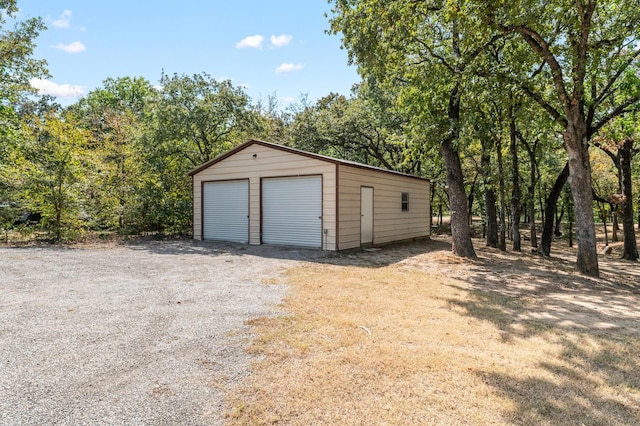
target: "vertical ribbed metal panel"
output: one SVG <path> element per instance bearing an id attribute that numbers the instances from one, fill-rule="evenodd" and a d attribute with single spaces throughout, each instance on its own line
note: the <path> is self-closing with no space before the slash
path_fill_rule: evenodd
<path id="1" fill-rule="evenodd" d="M 236 181 L 214 182 L 204 182 L 203 187 L 203 239 L 218 240 L 244 243 L 248 243 L 249 223 L 249 184 L 248 180 L 240 180 Z"/>
<path id="2" fill-rule="evenodd" d="M 268 244 L 291 245 L 305 247 L 321 248 L 322 244 L 322 181 L 321 176 L 305 176 L 301 177 L 264 179 L 262 183 L 262 242 Z"/>

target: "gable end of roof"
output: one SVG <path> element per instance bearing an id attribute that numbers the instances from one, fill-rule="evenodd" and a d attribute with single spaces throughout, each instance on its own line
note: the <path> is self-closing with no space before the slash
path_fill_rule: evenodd
<path id="1" fill-rule="evenodd" d="M 226 153 L 206 162 L 190 171 L 187 175 L 192 176 L 237 153 L 253 145 L 259 145 L 302 156 L 338 165 L 341 165 L 369 170 L 417 179 L 425 181 L 430 181 L 429 179 L 417 176 L 399 172 L 380 168 L 346 160 L 342 160 L 289 147 L 273 143 L 255 139 L 251 139 L 234 148 Z"/>

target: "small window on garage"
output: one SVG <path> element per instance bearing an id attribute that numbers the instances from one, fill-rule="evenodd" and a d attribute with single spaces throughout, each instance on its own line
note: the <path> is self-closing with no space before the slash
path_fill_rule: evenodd
<path id="1" fill-rule="evenodd" d="M 401 202 L 401 210 L 404 211 L 409 211 L 409 193 L 402 193 Z"/>

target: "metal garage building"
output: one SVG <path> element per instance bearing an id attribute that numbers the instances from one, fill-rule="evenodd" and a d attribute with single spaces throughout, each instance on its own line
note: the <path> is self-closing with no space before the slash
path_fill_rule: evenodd
<path id="1" fill-rule="evenodd" d="M 430 232 L 430 182 L 426 179 L 306 152 L 263 141 L 251 140 L 189 172 L 193 182 L 194 238 L 256 244 L 272 244 L 340 250 L 412 239 L 428 237 Z"/>

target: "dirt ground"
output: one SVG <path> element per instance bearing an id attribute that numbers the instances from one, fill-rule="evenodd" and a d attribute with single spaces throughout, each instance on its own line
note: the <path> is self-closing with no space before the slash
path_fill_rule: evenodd
<path id="1" fill-rule="evenodd" d="M 285 277 L 289 288 L 281 308 L 290 314 L 275 318 L 258 318 L 251 321 L 256 337 L 249 350 L 262 356 L 262 360 L 253 364 L 252 372 L 229 400 L 229 418 L 232 425 L 282 424 L 293 425 L 321 424 L 486 425 L 640 425 L 640 311 L 640 263 L 620 260 L 618 252 L 600 258 L 601 278 L 582 277 L 575 269 L 575 252 L 560 241 L 554 245 L 551 258 L 543 258 L 524 248 L 522 252 L 503 252 L 483 246 L 482 240 L 473 240 L 479 257 L 473 261 L 452 256 L 449 236 L 435 236 L 429 241 L 390 246 L 363 252 L 339 253 L 321 262 L 306 262 L 288 270 Z"/>
<path id="2" fill-rule="evenodd" d="M 582 276 L 575 271 L 575 251 L 561 242 L 553 246 L 552 258 L 541 258 L 525 248 L 519 253 L 486 248 L 481 240 L 474 240 L 479 259 L 463 260 L 451 255 L 449 237 L 435 235 L 428 241 L 384 247 L 378 250 L 337 253 L 269 247 L 255 247 L 181 240 L 155 241 L 149 239 L 125 243 L 95 243 L 64 247 L 42 246 L 0 247 L 0 425 L 63 424 L 225 424 L 224 414 L 232 410 L 225 400 L 237 385 L 261 372 L 251 368 L 265 354 L 246 352 L 256 337 L 253 322 L 256 318 L 291 318 L 281 304 L 287 292 L 285 272 L 309 265 L 363 269 L 393 267 L 393 274 L 428 272 L 456 281 L 467 297 L 448 301 L 449 310 L 490 325 L 500 334 L 499 342 L 518 342 L 536 334 L 547 324 L 551 329 L 594 336 L 599 344 L 621 345 L 597 357 L 580 356 L 582 379 L 566 379 L 571 387 L 559 387 L 550 394 L 550 400 L 571 392 L 573 385 L 582 386 L 590 370 L 625 386 L 631 386 L 629 396 L 637 395 L 636 384 L 625 384 L 626 368 L 637 365 L 636 357 L 623 356 L 640 336 L 640 263 L 619 260 L 620 252 L 600 256 L 601 277 L 597 279 Z M 505 394 L 521 394 L 520 409 L 507 424 L 554 424 L 532 406 L 531 397 L 522 388 L 510 389 L 515 380 L 496 375 L 482 379 L 505 389 Z M 600 409 L 609 399 L 592 397 L 590 403 Z M 561 345 L 566 351 L 574 343 L 566 338 Z M 356 328 L 357 336 L 366 337 L 367 329 Z M 284 418 L 282 424 L 298 424 Z M 452 336 L 442 335 L 443 343 Z"/>
<path id="3" fill-rule="evenodd" d="M 434 235 L 428 244 L 397 246 L 394 251 L 373 252 L 371 258 L 378 263 L 399 263 L 407 267 L 442 273 L 469 284 L 470 288 L 480 291 L 500 293 L 510 297 L 522 297 L 535 304 L 536 308 L 527 312 L 528 319 L 552 323 L 560 327 L 594 329 L 618 329 L 640 335 L 640 310 L 636 309 L 640 293 L 640 262 L 633 262 L 620 259 L 621 243 L 613 244 L 614 251 L 607 255 L 601 254 L 605 244 L 598 244 L 599 256 L 600 278 L 591 278 L 579 274 L 575 266 L 576 248 L 569 248 L 563 240 L 554 244 L 550 258 L 540 257 L 524 244 L 521 252 L 503 251 L 486 247 L 482 239 L 474 239 L 474 246 L 478 255 L 478 260 L 463 260 L 450 253 L 450 237 Z"/>

